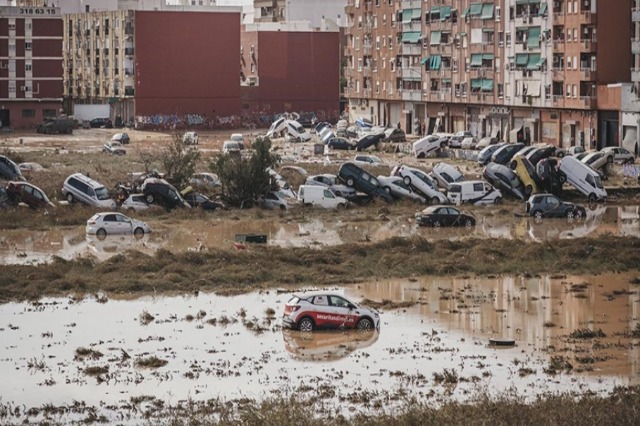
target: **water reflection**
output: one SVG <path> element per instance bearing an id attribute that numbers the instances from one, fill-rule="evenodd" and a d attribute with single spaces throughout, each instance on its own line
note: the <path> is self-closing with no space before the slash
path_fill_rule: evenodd
<path id="1" fill-rule="evenodd" d="M 340 218 L 333 221 L 314 218 L 301 223 L 288 223 L 272 217 L 240 220 L 222 220 L 194 221 L 187 224 L 151 224 L 155 231 L 138 242 L 133 239 L 118 237 L 99 242 L 94 238 L 85 238 L 84 228 L 37 231 L 12 230 L 4 231 L 0 238 L 0 263 L 40 263 L 50 261 L 53 256 L 69 259 L 79 256 L 91 255 L 101 260 L 130 249 L 152 254 L 155 250 L 162 248 L 177 252 L 212 248 L 233 249 L 236 234 L 257 233 L 266 234 L 269 244 L 284 247 L 323 247 L 355 242 L 378 242 L 397 236 L 408 237 L 414 235 L 419 235 L 429 239 L 494 238 L 518 239 L 526 241 L 541 241 L 595 236 L 607 233 L 615 235 L 640 237 L 640 212 L 638 206 L 599 206 L 594 210 L 589 210 L 586 220 L 546 219 L 538 222 L 528 217 L 515 217 L 509 211 L 496 214 L 491 210 L 479 210 L 475 212 L 478 219 L 477 227 L 470 229 L 446 229 L 418 228 L 411 218 L 390 216 L 390 220 L 382 221 L 376 220 L 352 222 Z"/>
<path id="2" fill-rule="evenodd" d="M 379 335 L 379 331 L 365 331 L 349 330 L 333 332 L 301 332 L 287 329 L 283 329 L 283 339 L 286 351 L 290 353 L 294 359 L 305 361 L 335 361 L 346 357 L 355 351 L 370 346 L 378 340 Z"/>

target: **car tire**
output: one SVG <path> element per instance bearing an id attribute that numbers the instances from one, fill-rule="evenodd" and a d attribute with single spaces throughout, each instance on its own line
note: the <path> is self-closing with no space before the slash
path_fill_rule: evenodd
<path id="1" fill-rule="evenodd" d="M 583 218 L 583 214 L 581 210 L 574 210 L 573 213 L 573 215 L 575 219 L 579 219 Z M 586 214 L 585 215 L 586 217 Z"/>
<path id="2" fill-rule="evenodd" d="M 141 239 L 144 235 L 145 234 L 144 230 L 140 227 L 139 227 L 134 230 L 134 237 L 137 239 Z"/>
<path id="3" fill-rule="evenodd" d="M 408 186 L 411 185 L 411 178 L 409 176 L 405 176 L 404 178 L 403 176 L 403 180 L 404 184 Z"/>
<path id="4" fill-rule="evenodd" d="M 566 218 L 569 220 L 573 220 L 575 218 L 574 211 L 570 209 L 571 210 L 567 210 L 566 214 Z"/>
<path id="5" fill-rule="evenodd" d="M 565 153 L 561 151 L 561 152 L 558 153 L 557 157 L 559 158 L 563 158 L 565 155 Z"/>
<path id="6" fill-rule="evenodd" d="M 153 194 L 147 194 L 145 197 L 145 199 L 148 204 L 152 204 L 154 201 L 155 200 Z"/>
<path id="7" fill-rule="evenodd" d="M 389 186 L 385 186 L 384 189 L 386 193 L 390 195 L 391 194 L 391 190 Z"/>
<path id="8" fill-rule="evenodd" d="M 608 156 L 607 159 L 607 163 L 611 164 L 612 162 L 613 164 L 613 156 Z"/>
<path id="9" fill-rule="evenodd" d="M 74 202 L 75 200 L 73 194 L 71 193 L 67 193 L 66 195 L 66 199 L 69 204 L 75 203 Z"/>
<path id="10" fill-rule="evenodd" d="M 73 129 L 72 127 L 68 127 L 66 130 L 67 135 L 68 134 L 72 134 L 73 133 Z"/>
<path id="11" fill-rule="evenodd" d="M 567 178 L 565 174 L 564 173 L 560 173 L 558 178 L 560 183 L 563 184 L 566 182 Z"/>
<path id="12" fill-rule="evenodd" d="M 437 220 L 432 222 L 432 227 L 436 228 L 440 228 L 441 226 L 440 222 Z"/>
<path id="13" fill-rule="evenodd" d="M 589 194 L 588 199 L 590 204 L 593 204 L 597 202 L 597 198 L 595 194 L 594 193 L 590 193 L 592 194 Z"/>
<path id="14" fill-rule="evenodd" d="M 126 209 L 127 213 L 127 214 L 131 214 L 135 213 L 135 209 L 132 207 L 130 207 Z"/>
<path id="15" fill-rule="evenodd" d="M 634 164 L 635 162 L 635 158 L 630 158 L 627 160 L 627 164 Z"/>
<path id="16" fill-rule="evenodd" d="M 533 212 L 532 215 L 536 220 L 542 220 L 543 216 L 543 212 L 539 210 L 537 210 Z"/>
<path id="17" fill-rule="evenodd" d="M 514 170 L 517 168 L 517 163 L 514 159 L 514 161 L 511 161 L 510 166 L 511 169 Z"/>
<path id="18" fill-rule="evenodd" d="M 531 185 L 527 185 L 525 188 L 525 194 L 527 197 L 530 196 L 533 190 L 532 186 Z"/>
<path id="19" fill-rule="evenodd" d="M 337 210 L 342 210 L 346 209 L 346 205 L 343 203 L 339 203 L 337 206 Z"/>
<path id="20" fill-rule="evenodd" d="M 107 234 L 106 230 L 102 228 L 101 228 L 97 230 L 96 235 L 99 240 L 103 240 L 106 238 Z"/>
<path id="21" fill-rule="evenodd" d="M 346 182 L 347 186 L 353 188 L 355 183 L 354 179 L 351 177 L 349 177 Z"/>
<path id="22" fill-rule="evenodd" d="M 440 200 L 436 197 L 432 197 L 431 199 L 430 197 L 430 201 L 431 205 L 435 205 L 440 204 Z"/>
<path id="23" fill-rule="evenodd" d="M 417 156 L 418 159 L 424 159 L 426 156 L 426 154 L 424 153 L 419 153 Z"/>
<path id="24" fill-rule="evenodd" d="M 281 204 L 279 207 L 281 211 L 286 211 L 286 206 Z"/>
<path id="25" fill-rule="evenodd" d="M 315 327 L 314 321 L 311 318 L 307 317 L 303 317 L 299 322 L 298 327 L 299 331 L 304 332 L 309 332 L 314 331 Z"/>
<path id="26" fill-rule="evenodd" d="M 466 222 L 465 220 L 464 224 L 466 228 L 470 228 L 474 226 L 474 224 L 472 220 L 470 219 L 466 219 Z"/>
<path id="27" fill-rule="evenodd" d="M 494 204 L 497 205 L 501 204 L 502 202 L 502 198 L 500 197 L 496 197 L 494 200 Z"/>
<path id="28" fill-rule="evenodd" d="M 358 321 L 356 328 L 360 331 L 369 331 L 373 330 L 373 322 L 368 318 L 363 318 Z"/>

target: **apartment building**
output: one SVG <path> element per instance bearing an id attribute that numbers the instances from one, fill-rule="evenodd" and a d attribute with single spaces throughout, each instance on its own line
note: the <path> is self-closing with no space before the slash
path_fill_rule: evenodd
<path id="1" fill-rule="evenodd" d="M 608 144 L 619 144 L 616 111 L 598 109 L 598 87 L 630 81 L 631 57 L 631 1 L 623 0 L 600 5 L 594 0 L 348 0 L 346 11 L 348 22 L 346 55 L 347 61 L 347 93 L 352 120 L 362 115 L 379 124 L 394 125 L 398 123 L 410 133 L 419 133 L 423 124 L 426 132 L 468 130 L 480 137 L 491 135 L 507 140 L 521 139 L 534 142 L 548 142 L 564 146 L 594 143 L 599 139 Z"/>
<path id="2" fill-rule="evenodd" d="M 75 104 L 109 104 L 112 118 L 120 118 L 125 121 L 138 121 L 162 124 L 169 118 L 191 116 L 201 121 L 211 118 L 240 114 L 240 85 L 237 65 L 240 61 L 240 11 L 234 8 L 221 8 L 216 11 L 120 10 L 96 11 L 64 15 L 64 55 L 63 72 L 66 107 L 71 112 Z"/>
<path id="3" fill-rule="evenodd" d="M 62 17 L 59 8 L 35 6 L 0 6 L 0 128 L 33 128 L 46 117 L 59 115 L 62 104 L 63 89 L 61 72 L 62 64 Z"/>

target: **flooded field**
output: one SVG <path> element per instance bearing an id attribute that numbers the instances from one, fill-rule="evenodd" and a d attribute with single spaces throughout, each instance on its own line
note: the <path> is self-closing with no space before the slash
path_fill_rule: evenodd
<path id="1" fill-rule="evenodd" d="M 562 219 L 547 219 L 539 222 L 527 217 L 514 217 L 513 213 L 482 214 L 482 210 L 476 210 L 478 225 L 473 229 L 438 229 L 417 227 L 412 218 L 390 216 L 386 221 L 351 221 L 347 218 L 334 217 L 329 219 L 312 217 L 301 223 L 290 222 L 285 218 L 266 215 L 261 219 L 221 220 L 216 218 L 214 213 L 209 220 L 192 220 L 187 227 L 183 224 L 155 224 L 150 220 L 154 232 L 139 240 L 131 236 L 111 236 L 101 240 L 94 236 L 85 236 L 84 227 L 72 229 L 58 228 L 45 231 L 7 230 L 0 237 L 0 264 L 23 264 L 49 262 L 54 255 L 66 259 L 90 255 L 102 261 L 127 250 L 137 250 L 150 255 L 160 248 L 176 252 L 205 250 L 211 248 L 233 249 L 236 235 L 258 233 L 267 235 L 267 244 L 284 247 L 319 247 L 334 246 L 347 243 L 381 241 L 397 236 L 408 237 L 417 235 L 436 240 L 451 240 L 470 237 L 517 239 L 527 241 L 550 241 L 608 234 L 619 236 L 640 237 L 640 208 L 636 206 L 600 206 L 593 210 L 589 210 L 587 220 L 569 222 Z"/>
<path id="2" fill-rule="evenodd" d="M 405 397 L 464 400 L 479 392 L 495 394 L 510 389 L 527 398 L 550 391 L 593 392 L 608 391 L 617 385 L 640 385 L 640 297 L 634 276 L 609 274 L 590 277 L 511 277 L 471 278 L 429 277 L 407 280 L 376 281 L 334 291 L 367 304 L 382 303 L 381 331 L 364 334 L 343 331 L 307 334 L 281 329 L 282 308 L 293 290 L 272 291 L 228 297 L 199 293 L 187 296 L 161 297 L 150 296 L 133 300 L 109 299 L 105 294 L 79 300 L 72 298 L 43 299 L 35 303 L 9 303 L 0 306 L 0 375 L 1 405 L 32 407 L 87 404 L 112 421 L 138 419 L 141 400 L 148 410 L 159 401 L 169 403 L 186 400 L 265 398 L 271 395 L 294 394 L 326 401 L 328 409 L 342 411 L 387 409 Z M 516 347 L 499 348 L 488 345 L 490 337 L 515 339 Z M 29 415 L 19 409 L 12 419 L 40 419 L 44 412 L 33 409 Z"/>

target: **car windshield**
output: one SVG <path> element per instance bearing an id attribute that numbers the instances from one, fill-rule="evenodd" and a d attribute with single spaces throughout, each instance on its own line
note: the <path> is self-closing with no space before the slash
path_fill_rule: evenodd
<path id="1" fill-rule="evenodd" d="M 110 199 L 110 196 L 108 191 L 105 187 L 102 187 L 95 189 L 96 196 L 98 199 L 99 200 L 106 200 Z"/>
<path id="2" fill-rule="evenodd" d="M 519 179 L 515 174 L 510 180 L 511 186 L 514 188 L 518 188 L 521 184 L 521 183 Z"/>
<path id="3" fill-rule="evenodd" d="M 597 176 L 594 176 L 594 179 L 596 187 L 600 189 L 604 189 L 602 182 L 602 181 L 599 175 L 595 175 Z"/>

